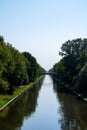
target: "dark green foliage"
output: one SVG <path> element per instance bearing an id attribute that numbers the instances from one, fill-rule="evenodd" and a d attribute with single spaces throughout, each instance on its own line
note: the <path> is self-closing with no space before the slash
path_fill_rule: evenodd
<path id="1" fill-rule="evenodd" d="M 59 74 L 61 76 L 59 76 L 62 81 L 66 84 L 70 84 L 71 87 L 71 83 L 74 90 L 75 89 L 77 91 L 82 92 L 86 92 L 87 94 L 87 39 L 83 39 L 79 38 L 80 39 L 75 39 L 71 41 L 69 40 L 63 44 L 61 48 L 61 52 L 58 53 L 62 56 L 62 58 L 59 62 L 54 65 L 53 70 Z"/>
<path id="2" fill-rule="evenodd" d="M 36 64 L 37 65 L 36 59 L 32 56 L 32 55 L 27 52 L 23 52 L 23 54 L 27 60 L 28 61 L 26 65 L 27 66 L 28 76 L 30 76 L 29 79 L 31 82 L 35 80 L 37 73 L 36 74 L 37 68 Z"/>
<path id="3" fill-rule="evenodd" d="M 27 52 L 21 53 L 13 47 L 12 46 L 11 44 L 7 43 L 5 43 L 4 39 L 0 35 L 0 92 L 1 94 L 6 93 L 12 94 L 15 88 L 16 88 L 20 85 L 26 84 L 30 82 L 35 80 L 38 77 L 41 70 L 41 66 L 37 63 L 36 59 L 30 54 Z"/>
<path id="4" fill-rule="evenodd" d="M 6 94 L 8 92 L 9 88 L 9 83 L 6 81 L 2 79 L 0 79 L 0 93 L 2 94 Z"/>
<path id="5" fill-rule="evenodd" d="M 36 60 L 31 54 L 27 52 L 23 52 L 24 57 L 25 55 L 26 60 L 27 74 L 28 72 L 29 81 L 32 82 L 39 76 L 40 72 L 42 72 L 44 69 L 38 64 Z"/>

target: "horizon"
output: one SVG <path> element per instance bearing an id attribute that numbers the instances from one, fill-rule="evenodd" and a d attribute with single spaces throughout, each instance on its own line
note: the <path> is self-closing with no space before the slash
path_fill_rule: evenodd
<path id="1" fill-rule="evenodd" d="M 13 1 L 9 0 L 8 1 L 4 0 L 0 2 L 0 14 L 1 18 L 0 23 L 0 35 L 4 37 L 5 41 L 10 43 L 14 47 L 21 52 L 27 51 L 28 52 L 37 59 L 37 61 L 41 66 L 47 70 L 51 69 L 54 64 L 58 62 L 61 58 L 58 54 L 63 43 L 67 41 L 68 40 L 70 40 L 78 38 L 82 38 L 82 39 L 87 37 L 87 31 L 86 27 L 87 21 L 86 15 L 87 9 L 86 4 L 87 6 L 87 0 L 83 0 L 85 1 L 79 0 L 79 2 L 75 0 L 68 1 L 70 0 L 63 1 L 65 0 L 53 0 L 55 1 L 49 0 L 43 0 L 45 1 L 39 0 L 35 1 L 27 0 L 26 1 L 22 0 L 16 1 L 18 0 Z"/>

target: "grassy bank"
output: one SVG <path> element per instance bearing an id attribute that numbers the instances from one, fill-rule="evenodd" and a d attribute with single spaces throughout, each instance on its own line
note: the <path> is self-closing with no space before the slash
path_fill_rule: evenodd
<path id="1" fill-rule="evenodd" d="M 11 103 L 13 101 L 27 89 L 31 87 L 32 87 L 33 84 L 42 78 L 42 77 L 43 76 L 39 77 L 33 82 L 23 86 L 19 86 L 19 88 L 14 91 L 13 94 L 14 95 L 0 95 L 0 110 L 1 110 Z"/>

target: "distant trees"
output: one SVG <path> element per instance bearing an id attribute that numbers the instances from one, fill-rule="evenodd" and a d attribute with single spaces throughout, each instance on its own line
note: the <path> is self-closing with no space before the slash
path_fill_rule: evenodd
<path id="1" fill-rule="evenodd" d="M 24 52 L 22 53 L 26 59 L 26 64 L 27 70 L 29 81 L 29 82 L 33 82 L 39 75 L 41 71 L 42 72 L 44 69 L 38 64 L 36 60 L 31 54 L 27 52 Z"/>
<path id="2" fill-rule="evenodd" d="M 3 37 L 1 35 L 0 38 L 0 93 L 3 94 L 7 93 L 12 94 L 15 88 L 16 88 L 20 85 L 26 84 L 33 81 L 38 77 L 40 72 L 44 70 L 37 62 L 35 58 L 30 54 L 28 52 L 24 52 L 22 53 L 18 51 L 18 50 L 11 46 L 13 45 L 10 44 L 5 42 Z"/>
<path id="3" fill-rule="evenodd" d="M 59 52 L 59 55 L 63 56 L 62 57 L 62 58 L 59 62 L 54 65 L 53 70 L 58 73 L 61 80 L 67 84 L 72 84 L 73 89 L 75 89 L 77 91 L 82 92 L 86 92 L 87 94 L 87 39 L 83 39 L 79 38 L 80 39 L 75 39 L 71 41 L 69 40 L 63 44 L 61 48 L 61 52 Z"/>

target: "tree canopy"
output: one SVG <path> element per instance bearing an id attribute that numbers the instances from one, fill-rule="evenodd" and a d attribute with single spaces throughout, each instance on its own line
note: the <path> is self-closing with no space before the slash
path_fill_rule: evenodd
<path id="1" fill-rule="evenodd" d="M 1 35 L 0 38 L 0 94 L 7 93 L 12 94 L 14 90 L 14 89 L 21 85 L 25 84 L 29 84 L 28 83 L 33 81 L 38 77 L 40 72 L 44 70 L 37 62 L 35 58 L 28 52 L 24 52 L 22 53 L 18 51 L 18 50 L 11 46 L 13 45 L 10 44 L 5 42 L 3 37 Z"/>
<path id="2" fill-rule="evenodd" d="M 62 58 L 59 62 L 54 65 L 53 70 L 54 71 L 58 73 L 58 75 L 61 75 L 57 78 L 59 78 L 66 84 L 70 84 L 70 87 L 72 84 L 73 89 L 74 89 L 79 92 L 86 92 L 87 94 L 87 41 L 86 37 L 85 39 L 78 38 L 80 39 L 69 40 L 64 43 L 61 48 L 61 50 L 58 54 L 62 56 Z"/>

